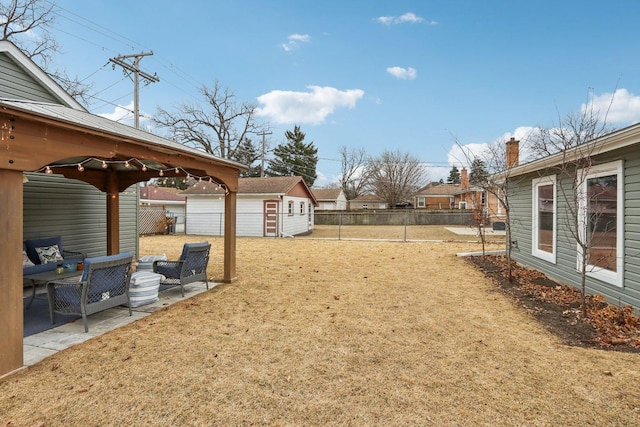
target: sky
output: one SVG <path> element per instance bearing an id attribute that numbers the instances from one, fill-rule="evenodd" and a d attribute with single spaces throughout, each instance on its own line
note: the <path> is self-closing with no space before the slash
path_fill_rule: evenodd
<path id="1" fill-rule="evenodd" d="M 469 0 L 185 0 L 179 1 L 57 0 L 56 17 L 51 30 L 62 50 L 55 57 L 55 65 L 90 85 L 95 97 L 88 106 L 90 112 L 132 124 L 133 84 L 120 67 L 114 67 L 108 60 L 113 57 L 153 51 L 139 62 L 142 71 L 157 76 L 160 81 L 140 86 L 141 126 L 146 126 L 159 107 L 172 111 L 180 104 L 204 103 L 197 89 L 217 81 L 234 92 L 239 102 L 255 103 L 261 120 L 271 127 L 265 142 L 272 148 L 285 141 L 284 133 L 297 125 L 318 150 L 316 188 L 335 182 L 340 174 L 339 148 L 364 149 L 373 157 L 388 149 L 409 153 L 426 164 L 430 180 L 446 179 L 452 166 L 467 166 L 456 142 L 475 151 L 494 141 L 525 137 L 537 126 L 551 127 L 568 114 L 580 111 L 588 102 L 603 112 L 609 109 L 608 125 L 619 128 L 640 121 L 640 39 L 637 35 L 638 1 L 548 0 L 525 1 Z"/>

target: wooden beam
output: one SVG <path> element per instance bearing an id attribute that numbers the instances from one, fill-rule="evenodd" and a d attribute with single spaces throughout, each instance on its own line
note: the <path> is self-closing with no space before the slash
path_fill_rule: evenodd
<path id="1" fill-rule="evenodd" d="M 237 176 L 240 168 L 228 164 L 223 160 L 201 157 L 196 154 L 181 151 L 177 148 L 163 146 L 146 141 L 139 141 L 98 132 L 91 133 L 83 128 L 72 129 L 69 124 L 53 123 L 20 117 L 16 118 L 0 114 L 0 121 L 4 120 L 11 123 L 13 127 L 11 134 L 6 137 L 3 149 L 0 153 L 0 167 L 8 169 L 24 171 L 35 171 L 55 162 L 73 157 L 93 157 L 105 159 L 123 159 L 134 158 L 159 162 L 170 168 L 178 167 L 195 171 L 203 171 L 198 176 L 210 176 L 218 182 L 223 183 L 232 191 L 237 191 Z"/>
<path id="2" fill-rule="evenodd" d="M 119 186 L 117 173 L 111 173 L 108 175 L 106 199 L 107 221 L 107 255 L 119 254 L 120 232 L 119 209 Z"/>
<path id="3" fill-rule="evenodd" d="M 236 217 L 237 207 L 236 209 L 237 196 L 237 192 L 230 192 L 225 196 L 224 245 L 224 263 L 223 282 L 230 283 L 237 279 L 236 272 Z"/>
<path id="4" fill-rule="evenodd" d="M 0 245 L 0 377 L 21 368 L 23 364 L 23 294 L 21 261 L 23 233 L 23 176 L 21 172 L 4 169 L 0 169 L 0 229 L 3 234 Z"/>

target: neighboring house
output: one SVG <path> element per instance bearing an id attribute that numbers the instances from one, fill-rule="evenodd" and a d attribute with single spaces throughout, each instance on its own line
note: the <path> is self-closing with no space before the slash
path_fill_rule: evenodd
<path id="1" fill-rule="evenodd" d="M 589 166 L 580 171 L 586 173 L 585 180 L 580 180 L 582 195 L 578 218 L 582 234 L 589 232 L 596 239 L 590 250 L 591 254 L 586 284 L 588 294 L 601 294 L 614 304 L 628 304 L 640 311 L 640 219 L 640 124 L 636 124 L 601 137 L 590 143 Z M 512 238 L 513 244 L 512 256 L 518 262 L 538 270 L 559 281 L 579 288 L 581 284 L 579 263 L 583 255 L 571 233 L 568 218 L 572 218 L 568 213 L 568 197 L 563 196 L 563 189 L 571 189 L 570 178 L 554 172 L 567 158 L 569 162 L 582 159 L 585 144 L 576 148 L 515 167 L 508 171 L 508 184 Z"/>
<path id="2" fill-rule="evenodd" d="M 165 213 L 167 217 L 173 218 L 174 222 L 174 232 L 179 233 L 184 233 L 186 209 L 186 198 L 180 194 L 183 190 L 167 187 L 159 187 L 155 185 L 148 185 L 140 187 L 140 207 L 153 207 L 162 209 Z"/>
<path id="3" fill-rule="evenodd" d="M 494 193 L 480 187 L 470 185 L 466 168 L 463 167 L 461 171 L 461 182 L 458 191 L 454 195 L 454 206 L 460 209 L 466 209 L 482 211 L 483 215 L 488 218 L 490 222 L 504 220 L 504 214 L 502 204 Z"/>
<path id="4" fill-rule="evenodd" d="M 416 209 L 441 210 L 447 210 L 457 208 L 455 204 L 455 195 L 460 192 L 460 185 L 456 184 L 451 184 L 445 183 L 441 184 L 435 183 L 430 183 L 429 185 L 419 190 L 414 198 L 414 205 Z"/>
<path id="5" fill-rule="evenodd" d="M 317 210 L 346 210 L 347 206 L 347 200 L 345 195 L 341 187 L 336 189 L 312 189 L 313 194 L 318 202 Z"/>
<path id="6" fill-rule="evenodd" d="M 296 176 L 279 177 L 239 178 L 238 183 L 236 219 L 238 236 L 270 237 L 283 237 L 307 234 L 314 229 L 314 211 L 318 202 L 302 177 Z M 185 232 L 189 234 L 218 236 L 224 234 L 224 203 L 225 193 L 214 184 L 204 182 L 198 183 L 181 193 L 187 198 L 186 209 L 186 223 Z"/>
<path id="7" fill-rule="evenodd" d="M 387 204 L 377 196 L 369 194 L 355 198 L 349 201 L 349 210 L 372 210 L 387 209 Z"/>

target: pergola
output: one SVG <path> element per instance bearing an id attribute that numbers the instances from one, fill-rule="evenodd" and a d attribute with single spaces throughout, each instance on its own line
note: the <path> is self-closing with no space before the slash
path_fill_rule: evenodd
<path id="1" fill-rule="evenodd" d="M 8 100 L 0 100 L 0 231 L 4 236 L 0 245 L 0 349 L 0 377 L 21 368 L 23 364 L 23 299 L 21 258 L 23 235 L 23 171 L 37 171 L 60 174 L 66 177 L 87 182 L 105 193 L 105 207 L 107 214 L 107 254 L 119 253 L 119 198 L 121 192 L 136 183 L 163 176 L 187 177 L 214 182 L 226 189 L 224 239 L 224 282 L 232 282 L 236 277 L 236 199 L 239 171 L 246 167 L 242 164 L 222 159 L 151 134 L 86 112 L 61 105 Z"/>

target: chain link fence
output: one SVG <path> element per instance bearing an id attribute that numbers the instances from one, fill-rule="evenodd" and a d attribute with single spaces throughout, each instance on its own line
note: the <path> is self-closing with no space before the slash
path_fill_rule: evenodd
<path id="1" fill-rule="evenodd" d="M 236 222 L 236 236 L 241 237 L 284 237 L 338 239 L 371 239 L 408 241 L 415 240 L 445 240 L 478 241 L 480 232 L 484 233 L 487 240 L 504 240 L 504 231 L 494 230 L 490 227 L 479 228 L 474 224 L 473 212 L 456 210 L 444 212 L 433 212 L 406 209 L 408 210 L 346 211 L 317 211 L 311 214 L 265 213 L 261 212 L 251 213 L 237 213 Z M 224 236 L 224 212 L 203 212 L 187 215 L 185 230 L 188 235 Z"/>

